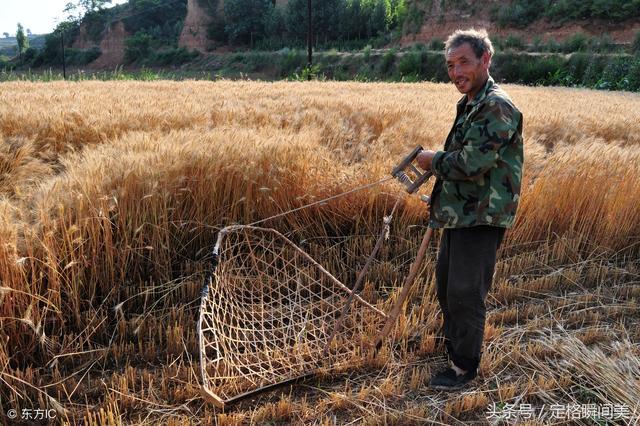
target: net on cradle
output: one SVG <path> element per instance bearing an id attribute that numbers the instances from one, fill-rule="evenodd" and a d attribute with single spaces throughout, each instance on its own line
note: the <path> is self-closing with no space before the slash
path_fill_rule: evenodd
<path id="1" fill-rule="evenodd" d="M 212 277 L 203 288 L 198 326 L 202 382 L 205 396 L 220 407 L 233 400 L 257 391 L 326 369 L 331 369 L 355 364 L 362 357 L 360 349 L 372 343 L 386 315 L 356 295 L 329 347 L 327 341 L 334 330 L 342 309 L 352 292 L 332 275 L 292 242 L 275 230 L 248 226 L 231 226 L 220 231 L 216 245 L 217 261 Z"/>

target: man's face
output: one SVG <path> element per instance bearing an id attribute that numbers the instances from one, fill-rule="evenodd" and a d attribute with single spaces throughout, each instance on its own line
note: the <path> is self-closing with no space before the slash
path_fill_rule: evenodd
<path id="1" fill-rule="evenodd" d="M 482 88 L 488 77 L 488 71 L 490 60 L 489 54 L 486 51 L 481 58 L 477 58 L 470 44 L 464 43 L 457 47 L 449 49 L 445 54 L 445 58 L 449 77 L 461 94 L 466 94 L 469 100 L 473 99 L 476 93 Z"/>

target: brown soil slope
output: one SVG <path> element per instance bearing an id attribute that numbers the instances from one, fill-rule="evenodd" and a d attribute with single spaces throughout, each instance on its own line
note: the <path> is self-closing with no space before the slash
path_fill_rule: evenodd
<path id="1" fill-rule="evenodd" d="M 456 29 L 474 28 L 486 28 L 490 35 L 496 35 L 503 37 L 510 35 L 515 35 L 528 42 L 532 41 L 534 37 L 539 36 L 544 40 L 552 39 L 562 40 L 578 32 L 597 37 L 607 34 L 617 43 L 631 43 L 636 32 L 640 30 L 640 19 L 631 20 L 621 23 L 615 23 L 598 20 L 577 21 L 564 24 L 549 22 L 545 19 L 541 19 L 524 28 L 501 28 L 490 19 L 490 10 L 497 4 L 507 3 L 506 1 L 469 1 L 471 8 L 462 8 L 448 7 L 443 9 L 440 2 L 434 1 L 428 9 L 424 9 L 424 20 L 417 33 L 405 34 L 400 42 L 404 46 L 417 42 L 427 42 L 437 38 L 443 40 Z"/>

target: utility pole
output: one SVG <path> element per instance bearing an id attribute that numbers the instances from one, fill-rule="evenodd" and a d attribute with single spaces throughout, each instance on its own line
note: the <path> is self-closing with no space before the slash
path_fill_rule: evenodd
<path id="1" fill-rule="evenodd" d="M 310 72 L 312 65 L 312 45 L 313 39 L 312 41 L 313 35 L 312 37 L 313 32 L 312 19 L 312 0 L 308 0 L 308 32 L 307 36 L 308 58 L 308 71 L 307 80 L 311 80 L 311 72 Z"/>
<path id="2" fill-rule="evenodd" d="M 66 80 L 66 67 L 65 54 L 64 35 L 64 30 L 61 30 L 61 40 L 62 56 L 63 76 L 64 80 Z"/>

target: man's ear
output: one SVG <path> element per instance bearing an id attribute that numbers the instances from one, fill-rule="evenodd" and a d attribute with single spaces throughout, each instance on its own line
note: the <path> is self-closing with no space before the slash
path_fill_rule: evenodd
<path id="1" fill-rule="evenodd" d="M 491 59 L 490 53 L 487 51 L 485 51 L 482 56 L 481 59 L 482 64 L 488 68 L 486 69 L 488 69 Z"/>

